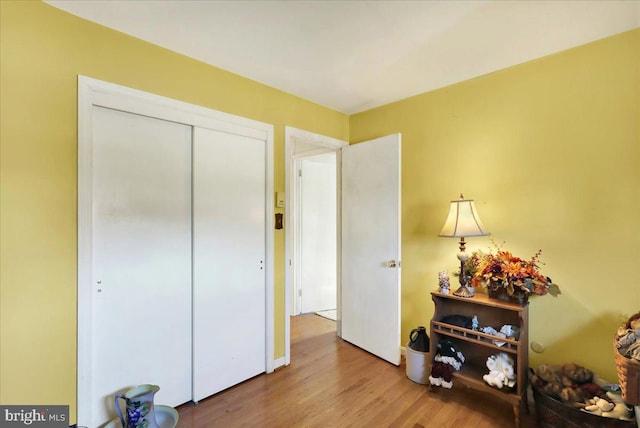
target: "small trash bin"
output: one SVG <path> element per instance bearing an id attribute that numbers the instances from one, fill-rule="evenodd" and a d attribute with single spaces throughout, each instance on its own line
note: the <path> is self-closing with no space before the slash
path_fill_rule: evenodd
<path id="1" fill-rule="evenodd" d="M 420 326 L 410 332 L 409 338 L 410 340 L 406 347 L 406 374 L 408 378 L 417 383 L 424 384 L 428 384 L 431 364 L 431 355 L 429 351 L 429 338 L 426 332 L 426 327 Z"/>

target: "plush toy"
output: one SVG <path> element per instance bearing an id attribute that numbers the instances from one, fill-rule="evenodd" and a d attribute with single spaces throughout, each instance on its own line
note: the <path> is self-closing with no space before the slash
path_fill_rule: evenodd
<path id="1" fill-rule="evenodd" d="M 550 383 L 560 384 L 560 378 L 554 369 L 550 365 L 546 364 L 541 364 L 536 368 L 536 373 L 543 382 Z"/>
<path id="2" fill-rule="evenodd" d="M 535 371 L 531 376 L 530 382 L 540 391 L 545 394 L 555 398 L 560 399 L 560 394 L 563 388 L 561 384 L 560 378 L 550 365 L 546 364 L 539 364 Z"/>
<path id="3" fill-rule="evenodd" d="M 454 343 L 447 339 L 443 339 L 438 342 L 436 355 L 434 356 L 434 360 L 429 378 L 430 384 L 436 386 L 440 386 L 449 389 L 453 386 L 452 380 L 454 371 L 459 371 L 465 359 L 462 353 L 457 350 Z"/>
<path id="4" fill-rule="evenodd" d="M 589 382 L 578 385 L 578 387 L 581 391 L 584 399 L 589 399 L 602 396 L 605 392 L 603 388 L 599 385 L 593 382 Z"/>
<path id="5" fill-rule="evenodd" d="M 496 355 L 491 355 L 487 360 L 486 365 L 489 370 L 489 373 L 484 375 L 483 379 L 488 385 L 500 388 L 504 386 L 511 388 L 515 385 L 515 374 L 513 366 L 513 359 L 505 353 L 501 353 Z"/>
<path id="6" fill-rule="evenodd" d="M 587 406 L 583 409 L 590 413 L 604 417 L 629 421 L 633 420 L 633 413 L 631 408 L 625 404 L 621 396 L 621 395 L 610 392 L 606 392 L 606 399 L 598 397 L 596 397 L 587 401 Z"/>
<path id="7" fill-rule="evenodd" d="M 613 392 L 607 392 L 606 395 L 609 400 L 614 404 L 613 409 L 609 411 L 603 411 L 601 416 L 605 417 L 624 420 L 629 421 L 633 420 L 633 416 L 632 409 L 624 403 L 621 395 L 612 393 Z"/>
<path id="8" fill-rule="evenodd" d="M 595 405 L 596 403 L 586 401 L 592 398 L 599 397 L 604 397 L 604 391 L 601 386 L 595 383 L 593 372 L 579 365 L 573 363 L 569 363 L 559 367 L 552 367 L 546 364 L 540 364 L 536 370 L 535 374 L 531 376 L 531 383 L 539 390 L 547 395 L 571 404 L 580 408 L 586 405 Z"/>
<path id="9" fill-rule="evenodd" d="M 478 319 L 476 315 L 470 318 L 470 317 L 463 315 L 453 314 L 451 315 L 447 315 L 441 318 L 440 322 L 441 322 L 468 329 L 476 331 L 478 330 Z"/>
<path id="10" fill-rule="evenodd" d="M 570 403 L 582 403 L 584 400 L 584 396 L 580 388 L 567 387 L 563 387 L 560 393 L 560 399 L 565 402 Z M 581 405 L 578 407 L 582 407 Z"/>
<path id="11" fill-rule="evenodd" d="M 627 321 L 625 325 L 626 330 L 627 329 L 636 330 L 640 330 L 640 312 L 638 312 L 638 313 L 631 316 Z"/>
<path id="12" fill-rule="evenodd" d="M 586 368 L 573 363 L 569 363 L 562 366 L 562 382 L 564 386 L 568 386 L 570 387 L 574 385 L 584 384 L 593 380 L 593 372 Z"/>
<path id="13" fill-rule="evenodd" d="M 624 357 L 638 361 L 640 361 L 640 311 L 639 313 L 632 315 L 624 325 L 620 326 L 616 333 L 615 341 L 615 345 L 619 353 Z"/>
<path id="14" fill-rule="evenodd" d="M 601 416 L 603 415 L 603 412 L 611 412 L 614 408 L 614 404 L 604 399 L 599 397 L 595 397 L 595 398 L 588 400 L 586 405 L 583 410 L 590 413 Z"/>

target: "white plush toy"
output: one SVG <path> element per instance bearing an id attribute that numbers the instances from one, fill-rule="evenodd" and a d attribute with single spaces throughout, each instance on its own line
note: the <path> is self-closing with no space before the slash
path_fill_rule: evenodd
<path id="1" fill-rule="evenodd" d="M 512 358 L 504 352 L 497 355 L 493 355 L 488 358 L 486 363 L 489 373 L 483 376 L 483 380 L 488 384 L 499 388 L 508 387 L 513 387 L 516 383 L 515 378 L 515 374 L 513 366 L 514 363 Z"/>
<path id="2" fill-rule="evenodd" d="M 611 411 L 603 411 L 602 416 L 605 417 L 624 420 L 629 421 L 633 419 L 631 410 L 624 402 L 620 394 L 615 394 L 611 392 L 606 392 L 607 398 L 615 405 Z"/>
<path id="3" fill-rule="evenodd" d="M 595 397 L 587 402 L 587 406 L 583 409 L 590 413 L 609 418 L 618 419 L 629 421 L 633 420 L 631 410 L 624 402 L 621 395 L 610 392 L 606 392 L 607 400 L 599 397 Z"/>
<path id="4" fill-rule="evenodd" d="M 587 406 L 584 407 L 584 410 L 595 415 L 602 416 L 604 412 L 609 412 L 613 410 L 614 404 L 602 398 L 598 397 L 594 397 L 587 402 Z"/>

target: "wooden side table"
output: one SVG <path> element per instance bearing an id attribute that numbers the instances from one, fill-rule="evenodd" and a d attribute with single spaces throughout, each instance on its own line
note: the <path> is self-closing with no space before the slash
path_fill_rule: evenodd
<path id="1" fill-rule="evenodd" d="M 528 303 L 523 305 L 492 299 L 483 294 L 477 294 L 471 298 L 464 298 L 449 294 L 443 294 L 436 291 L 431 293 L 435 308 L 430 330 L 430 351 L 432 356 L 436 356 L 438 340 L 445 338 L 452 340 L 465 358 L 462 368 L 453 375 L 454 383 L 459 382 L 470 388 L 492 395 L 513 405 L 516 427 L 520 426 L 520 409 L 523 404 L 528 413 L 527 393 L 528 377 Z M 488 371 L 486 363 L 488 357 L 502 352 L 507 353 L 514 361 L 516 380 L 515 388 L 506 388 L 500 389 L 486 384 L 482 378 Z M 492 335 L 441 322 L 442 318 L 448 315 L 463 315 L 470 318 L 476 315 L 481 326 L 490 326 L 498 330 L 504 325 L 508 324 L 519 328 L 518 340 L 498 338 Z M 495 341 L 504 342 L 504 346 L 498 346 Z"/>

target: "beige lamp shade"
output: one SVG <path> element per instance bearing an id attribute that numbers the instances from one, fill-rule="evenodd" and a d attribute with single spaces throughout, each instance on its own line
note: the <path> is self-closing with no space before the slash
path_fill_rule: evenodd
<path id="1" fill-rule="evenodd" d="M 443 237 L 463 237 L 486 236 L 491 234 L 487 232 L 479 217 L 473 200 L 466 199 L 451 201 L 449 214 L 443 227 L 438 236 Z"/>

